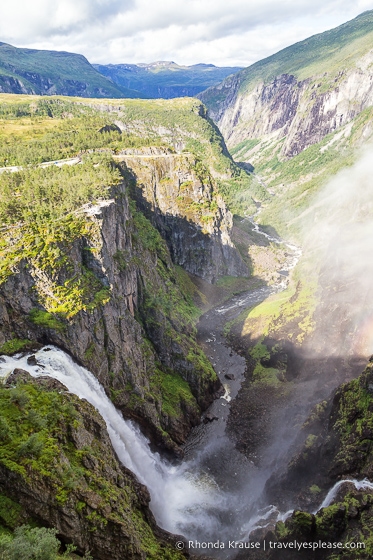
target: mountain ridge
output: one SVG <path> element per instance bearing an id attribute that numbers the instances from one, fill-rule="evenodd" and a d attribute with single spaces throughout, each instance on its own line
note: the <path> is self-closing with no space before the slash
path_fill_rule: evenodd
<path id="1" fill-rule="evenodd" d="M 292 157 L 349 121 L 372 103 L 373 17 L 373 11 L 367 11 L 356 18 L 332 30 L 316 35 L 289 47 L 247 68 L 197 96 L 207 105 L 210 115 L 220 128 L 230 148 L 249 140 L 259 143 L 265 140 L 277 141 L 286 138 L 281 153 L 282 158 Z M 250 156 L 250 148 L 242 156 L 246 162 Z"/>
<path id="2" fill-rule="evenodd" d="M 240 67 L 218 67 L 211 64 L 199 63 L 192 65 L 180 65 L 172 61 L 155 61 L 150 63 L 126 64 L 127 63 L 103 65 L 93 63 L 93 67 L 120 87 L 126 87 L 140 92 L 150 98 L 171 98 L 181 96 L 194 96 L 212 85 L 217 83 L 228 75 L 233 74 L 241 69 Z"/>
<path id="3" fill-rule="evenodd" d="M 0 92 L 5 93 L 15 93 L 49 95 L 77 95 L 85 97 L 107 97 L 112 98 L 135 97 L 143 97 L 140 93 L 120 88 L 107 79 L 94 69 L 87 59 L 83 55 L 64 51 L 41 50 L 35 49 L 18 48 L 6 43 L 0 42 Z"/>

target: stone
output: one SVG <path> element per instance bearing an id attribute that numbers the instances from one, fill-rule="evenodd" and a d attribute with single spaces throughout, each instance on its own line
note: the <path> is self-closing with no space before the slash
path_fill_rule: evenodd
<path id="1" fill-rule="evenodd" d="M 295 156 L 308 147 L 322 140 L 326 135 L 348 123 L 362 111 L 372 105 L 373 85 L 370 72 L 362 71 L 363 66 L 366 70 L 373 61 L 373 53 L 371 49 L 352 65 L 348 65 L 344 71 L 342 64 L 338 80 L 332 81 L 327 89 L 315 87 L 314 79 L 298 79 L 295 75 L 282 73 L 269 80 L 259 78 L 253 88 L 248 86 L 246 69 L 226 79 L 218 86 L 211 88 L 197 96 L 208 106 L 210 116 L 218 126 L 229 145 L 234 146 L 251 138 L 259 138 L 265 141 L 269 139 L 273 142 L 285 137 L 281 153 L 284 158 Z M 213 100 L 217 92 L 221 101 L 217 105 Z M 242 80 L 245 80 L 246 87 L 242 88 Z"/>
<path id="2" fill-rule="evenodd" d="M 27 358 L 27 364 L 33 366 L 37 365 L 36 355 L 32 355 Z"/>
<path id="3" fill-rule="evenodd" d="M 219 419 L 218 417 L 211 413 L 207 413 L 204 418 L 204 423 L 206 424 L 214 421 Z"/>
<path id="4" fill-rule="evenodd" d="M 55 281 L 47 272 L 34 269 L 33 264 L 25 260 L 20 262 L 16 273 L 10 276 L 0 287 L 0 332 L 14 332 L 18 338 L 39 341 L 64 349 L 79 363 L 88 368 L 98 379 L 108 393 L 115 394 L 115 404 L 127 418 L 135 419 L 149 438 L 161 448 L 178 453 L 191 428 L 199 423 L 201 413 L 209 407 L 221 385 L 219 380 L 211 378 L 188 360 L 188 352 L 194 348 L 195 336 L 192 326 L 173 318 L 172 329 L 184 336 L 182 345 L 175 340 L 170 344 L 168 315 L 161 309 L 145 309 L 145 285 L 152 285 L 159 293 L 167 291 L 168 276 L 164 277 L 159 273 L 157 265 L 158 255 L 144 246 L 139 235 L 135 243 L 133 219 L 127 196 L 127 183 L 130 179 L 128 169 L 123 169 L 123 183 L 117 186 L 112 199 L 104 202 L 99 215 L 86 215 L 93 233 L 91 238 L 79 238 L 66 247 L 66 256 L 75 269 L 61 268 L 57 282 L 63 285 L 73 274 L 79 274 L 83 267 L 87 268 L 106 286 L 111 286 L 111 298 L 103 305 L 98 305 L 88 313 L 82 310 L 67 322 L 61 321 L 63 328 L 58 330 L 33 323 L 29 318 L 30 309 L 41 307 L 38 294 Z M 160 387 L 153 387 L 149 398 L 149 382 L 156 368 L 156 362 L 165 368 L 171 368 L 189 384 L 193 398 L 184 402 L 177 416 L 160 413 L 162 400 Z M 173 266 L 170 254 L 165 247 L 163 256 L 166 273 L 172 277 Z M 136 399 L 131 401 L 129 386 L 136 389 Z M 38 365 L 33 354 L 29 359 L 29 365 Z M 151 348 L 145 343 L 146 339 L 151 342 Z"/>
<path id="5" fill-rule="evenodd" d="M 247 276 L 249 271 L 232 241 L 231 236 L 233 218 L 221 196 L 216 193 L 212 182 L 198 177 L 194 170 L 196 159 L 192 154 L 175 155 L 162 148 L 143 148 L 134 152 L 126 162 L 137 180 L 136 198 L 139 207 L 158 230 L 166 242 L 175 263 L 181 266 L 190 273 L 213 284 L 221 275 L 240 276 Z M 210 203 L 213 199 L 217 208 L 211 212 L 211 220 L 204 222 L 205 214 L 198 211 L 201 203 Z M 189 200 L 194 204 L 183 205 L 182 199 Z M 157 168 L 154 165 L 153 155 L 157 155 Z"/>

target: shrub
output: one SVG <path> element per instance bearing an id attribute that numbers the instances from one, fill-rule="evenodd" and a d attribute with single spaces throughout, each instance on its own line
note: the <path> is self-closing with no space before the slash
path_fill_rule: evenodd
<path id="1" fill-rule="evenodd" d="M 18 455 L 25 457 L 38 457 L 40 454 L 44 446 L 43 440 L 39 434 L 32 434 L 25 442 L 21 443 L 18 449 Z"/>
<path id="2" fill-rule="evenodd" d="M 28 526 L 22 526 L 14 530 L 14 539 L 2 538 L 0 542 L 0 549 L 3 560 L 56 560 L 59 548 L 60 548 L 60 543 L 56 537 L 56 529 L 32 528 Z"/>

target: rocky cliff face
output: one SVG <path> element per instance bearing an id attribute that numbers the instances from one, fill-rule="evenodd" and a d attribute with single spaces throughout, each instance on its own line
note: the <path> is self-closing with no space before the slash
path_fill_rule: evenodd
<path id="1" fill-rule="evenodd" d="M 292 506 L 296 503 L 307 511 L 296 510 L 284 523 L 280 522 L 264 536 L 267 531 L 258 531 L 256 537 L 279 542 L 278 550 L 274 549 L 260 552 L 253 556 L 256 560 L 272 559 L 295 560 L 300 552 L 290 550 L 286 544 L 294 540 L 300 542 L 313 542 L 326 541 L 332 543 L 343 542 L 342 548 L 349 548 L 349 543 L 353 543 L 347 557 L 367 560 L 371 557 L 373 498 L 372 490 L 368 488 L 356 488 L 352 482 L 344 483 L 337 489 L 332 504 L 319 510 L 317 514 L 309 513 L 319 507 L 327 491 L 331 489 L 336 481 L 346 479 L 371 480 L 373 472 L 372 440 L 373 434 L 373 368 L 370 362 L 363 374 L 358 378 L 341 386 L 332 398 L 317 405 L 303 427 L 303 436 L 306 440 L 288 465 L 288 469 L 280 484 L 273 479 L 268 486 L 269 492 L 280 502 L 285 493 L 294 490 Z M 324 546 L 312 551 L 305 549 L 301 558 L 331 559 L 336 557 L 331 547 Z M 364 543 L 359 549 L 355 543 Z"/>
<path id="2" fill-rule="evenodd" d="M 150 498 L 147 489 L 139 483 L 131 473 L 119 463 L 111 444 L 104 421 L 92 405 L 68 392 L 65 386 L 49 377 L 34 379 L 26 372 L 16 369 L 1 390 L 2 426 L 6 415 L 8 435 L 17 432 L 17 437 L 10 441 L 2 432 L 2 455 L 6 449 L 7 461 L 1 460 L 0 468 L 1 523 L 11 529 L 23 523 L 31 523 L 56 528 L 61 541 L 66 544 L 74 543 L 80 554 L 90 551 L 94 559 L 105 560 L 135 559 L 139 560 L 165 558 L 177 560 L 183 558 L 175 549 L 173 537 L 156 527 L 149 505 Z"/>
<path id="3" fill-rule="evenodd" d="M 66 350 L 95 374 L 122 413 L 139 421 L 145 432 L 160 444 L 175 450 L 184 440 L 191 427 L 199 422 L 200 410 L 209 404 L 219 386 L 216 374 L 196 344 L 189 304 L 177 285 L 176 273 L 168 251 L 160 237 L 144 216 L 129 206 L 124 182 L 113 194 L 112 198 L 94 206 L 89 205 L 82 209 L 88 224 L 89 235 L 79 237 L 72 242 L 61 242 L 58 250 L 67 263 L 57 271 L 53 269 L 42 269 L 25 256 L 17 269 L 0 288 L 0 344 L 15 337 L 45 343 L 53 343 Z M 93 275 L 100 283 L 102 290 L 98 292 L 91 306 L 76 313 L 69 319 L 59 319 L 47 312 L 41 303 L 47 296 L 55 297 L 54 285 L 65 286 L 83 272 L 89 278 Z"/>
<path id="4" fill-rule="evenodd" d="M 373 367 L 371 362 L 362 375 L 338 388 L 333 397 L 317 405 L 304 425 L 300 437 L 306 440 L 291 460 L 281 484 L 283 488 L 293 488 L 299 503 L 304 506 L 311 501 L 320 502 L 320 497 L 310 492 L 309 488 L 316 484 L 320 493 L 329 489 L 337 480 L 348 477 L 360 480 L 366 478 L 370 480 L 373 474 L 373 456 L 370 442 L 373 437 Z"/>
<path id="5" fill-rule="evenodd" d="M 373 51 L 370 51 L 356 63 L 355 67 L 349 70 L 341 70 L 332 76 L 328 76 L 328 84 L 324 75 L 302 80 L 291 74 L 280 74 L 269 82 L 259 81 L 248 91 L 241 90 L 239 77 L 232 78 L 227 84 L 222 83 L 221 91 L 226 97 L 217 108 L 210 109 L 210 115 L 218 125 L 229 146 L 232 147 L 246 140 L 260 139 L 273 141 L 285 138 L 281 154 L 286 157 L 292 157 L 311 145 L 320 141 L 323 137 L 349 122 L 362 111 L 373 104 L 373 74 L 372 69 Z M 205 100 L 203 94 L 200 99 Z"/>
<path id="6" fill-rule="evenodd" d="M 371 106 L 373 101 L 373 74 L 372 70 L 373 52 L 373 39 L 372 30 L 373 12 L 369 11 L 338 27 L 291 46 L 255 64 L 233 76 L 229 77 L 218 86 L 209 89 L 198 96 L 207 105 L 210 115 L 218 125 L 230 147 L 242 147 L 242 160 L 253 145 L 253 141 L 267 143 L 282 140 L 281 153 L 283 158 L 288 158 L 296 155 L 309 146 L 318 142 L 328 134 L 349 122 L 366 108 Z"/>
<path id="7" fill-rule="evenodd" d="M 192 154 L 182 153 L 176 154 L 161 148 L 126 150 L 121 156 L 135 178 L 134 194 L 140 208 L 158 230 L 168 245 L 173 261 L 189 272 L 210 282 L 215 282 L 221 275 L 242 276 L 248 275 L 248 270 L 230 237 L 232 226 L 232 214 L 228 211 L 222 198 L 214 188 L 213 179 Z"/>

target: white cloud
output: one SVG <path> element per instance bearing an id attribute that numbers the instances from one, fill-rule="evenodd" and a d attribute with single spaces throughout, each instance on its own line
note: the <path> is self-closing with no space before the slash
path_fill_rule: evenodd
<path id="1" fill-rule="evenodd" d="M 200 62 L 211 62 L 218 65 L 237 65 L 246 66 L 284 47 L 309 36 L 340 24 L 368 9 L 373 9 L 373 0 L 358 0 L 352 4 L 346 0 L 281 0 L 229 0 L 173 0 L 80 0 L 14 0 L 0 6 L 0 40 L 19 46 L 73 51 L 83 54 L 92 62 L 112 63 L 127 62 L 148 62 L 156 60 L 173 60 L 180 63 L 189 64 Z"/>

